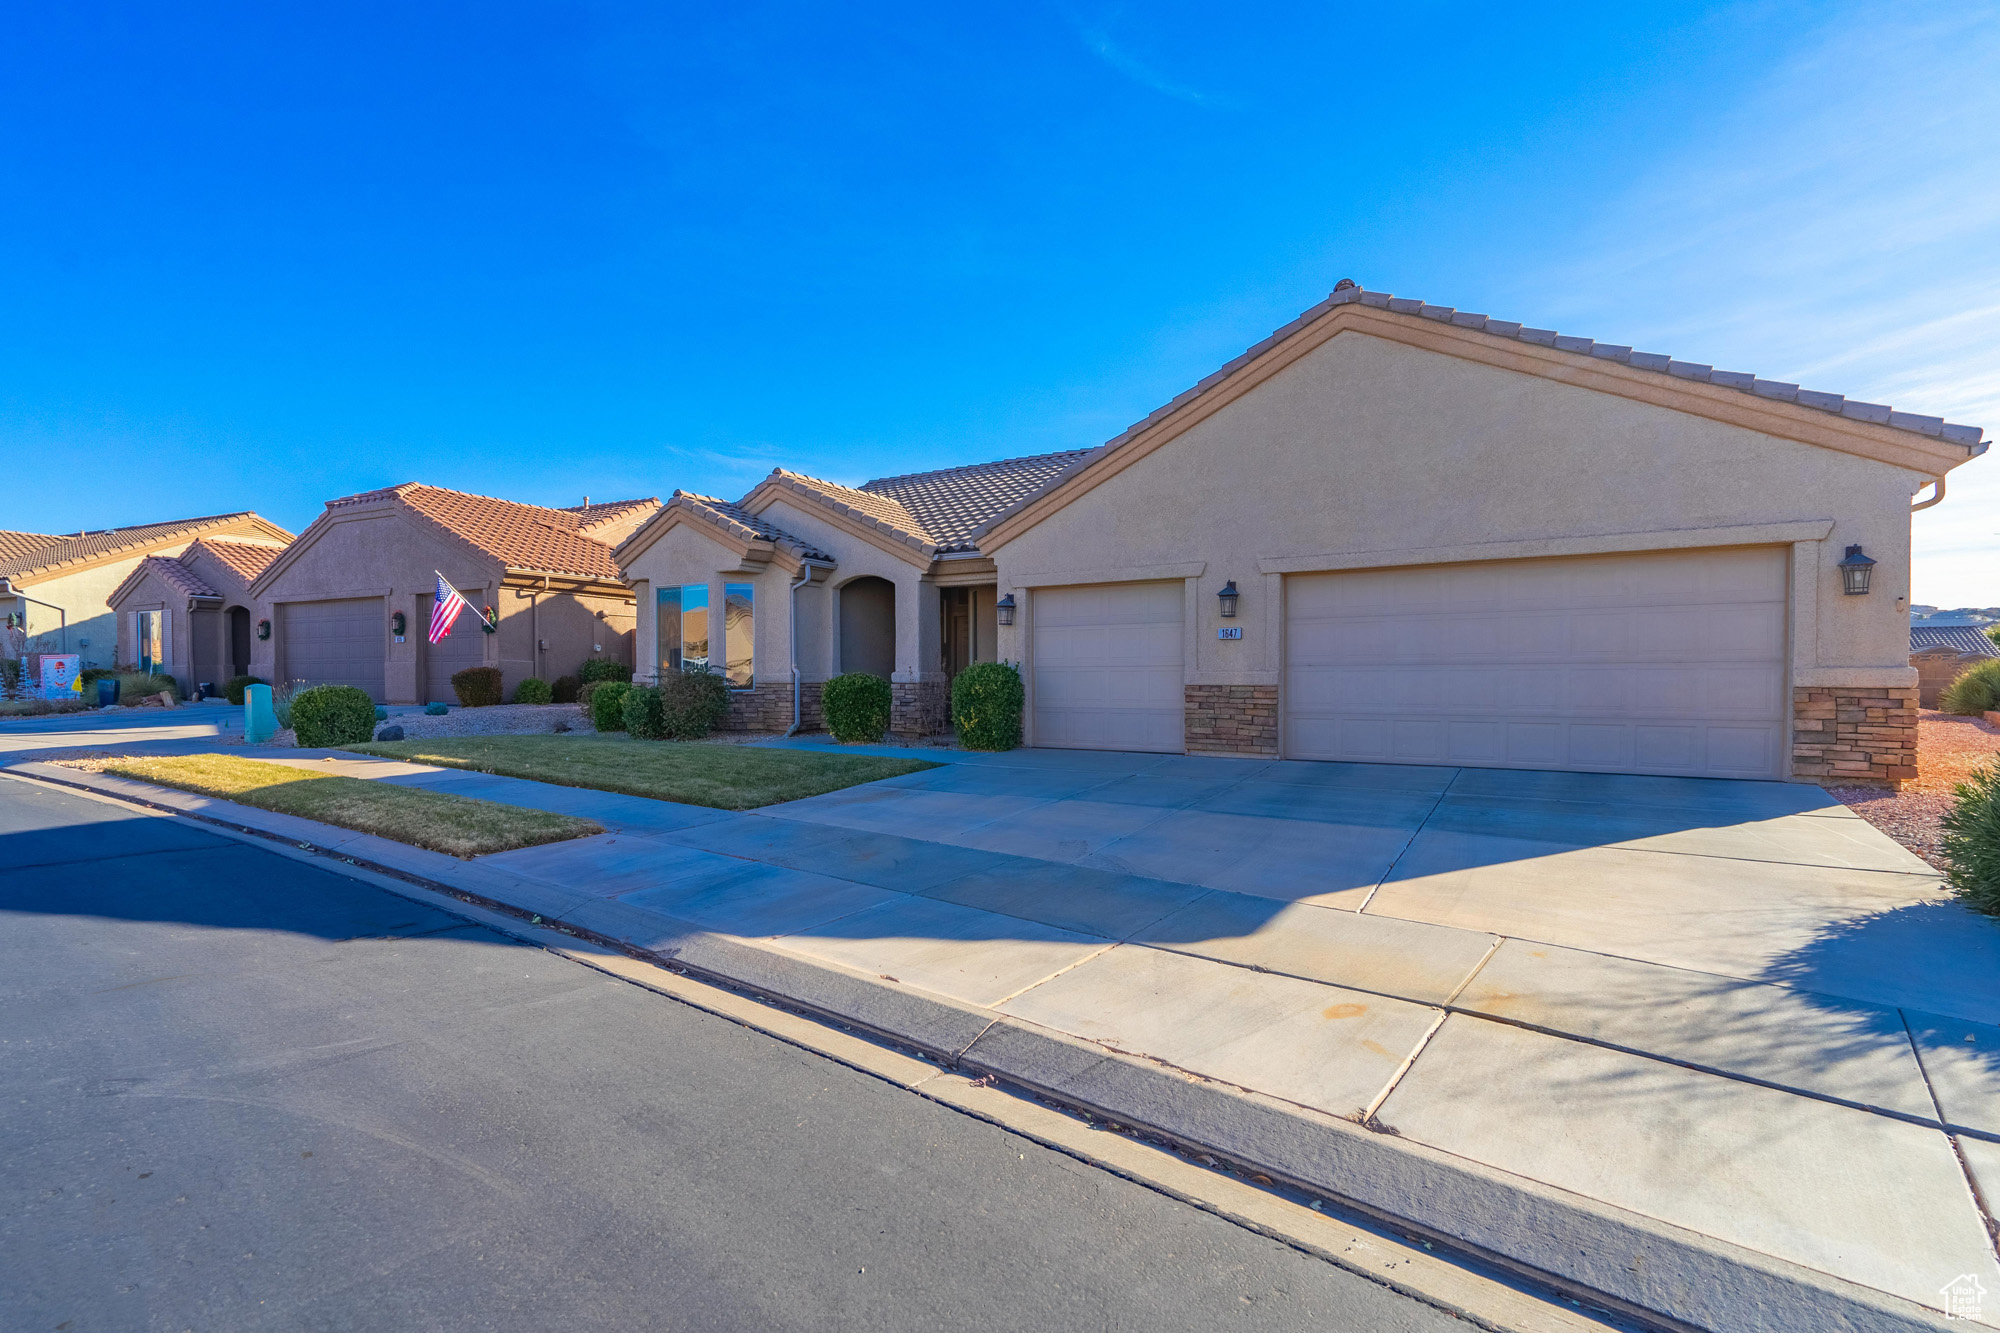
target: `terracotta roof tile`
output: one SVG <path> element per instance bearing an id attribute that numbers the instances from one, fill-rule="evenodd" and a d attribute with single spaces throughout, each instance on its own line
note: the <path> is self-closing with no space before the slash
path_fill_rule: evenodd
<path id="1" fill-rule="evenodd" d="M 834 508 L 854 520 L 877 527 L 907 544 L 928 553 L 936 547 L 937 541 L 918 518 L 897 497 L 845 486 L 781 468 L 773 471 L 765 484 L 776 483 L 802 493 Z"/>
<path id="2" fill-rule="evenodd" d="M 217 538 L 197 538 L 183 555 L 183 559 L 199 548 L 238 577 L 245 587 L 252 583 L 269 563 L 283 553 L 285 546 L 281 544 L 261 544 Z"/>
<path id="3" fill-rule="evenodd" d="M 63 540 L 60 536 L 7 530 L 0 530 L 0 565 L 9 565 L 43 548 Z"/>
<path id="4" fill-rule="evenodd" d="M 976 550 L 973 534 L 982 523 L 1050 485 L 1095 451 L 1087 448 L 875 479 L 864 484 L 861 490 L 895 500 L 920 523 L 941 552 Z"/>
<path id="5" fill-rule="evenodd" d="M 590 503 L 584 505 L 564 507 L 562 512 L 576 515 L 579 521 L 579 531 L 589 535 L 611 528 L 622 528 L 621 536 L 630 531 L 636 520 L 648 512 L 660 508 L 661 504 L 656 496 L 615 501 Z"/>
<path id="6" fill-rule="evenodd" d="M 54 544 L 0 563 L 0 575 L 36 575 L 68 565 L 92 560 L 184 536 L 192 537 L 206 530 L 238 524 L 251 520 L 263 522 L 252 510 L 207 516 L 83 533 L 57 539 Z"/>
<path id="7" fill-rule="evenodd" d="M 801 538 L 784 530 L 733 502 L 677 490 L 669 500 L 669 507 L 677 506 L 698 514 L 747 538 L 769 541 L 789 546 L 808 559 L 830 561 L 834 558 Z"/>
<path id="8" fill-rule="evenodd" d="M 579 512 L 497 499 L 413 482 L 329 501 L 327 509 L 394 499 L 416 515 L 510 568 L 615 580 L 620 578 L 610 545 L 583 533 Z"/>
<path id="9" fill-rule="evenodd" d="M 219 598 L 224 595 L 204 580 L 178 557 L 146 556 L 128 577 L 127 585 L 149 575 L 156 577 L 185 596 Z"/>

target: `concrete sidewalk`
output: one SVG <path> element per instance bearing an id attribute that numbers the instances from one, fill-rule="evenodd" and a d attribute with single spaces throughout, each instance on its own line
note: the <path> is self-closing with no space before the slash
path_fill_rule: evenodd
<path id="1" fill-rule="evenodd" d="M 362 758 L 279 750 L 258 756 L 595 818 L 606 835 L 465 861 L 246 808 L 32 762 L 17 768 L 323 848 L 552 919 L 1229 1156 L 1474 1249 L 1702 1328 L 1929 1328 L 1950 1284 L 1967 1274 L 1993 1294 L 1984 1317 L 2000 1324 L 2000 1270 L 1981 1197 L 2000 1192 L 2000 1002 L 1999 931 L 1944 901 L 1926 868 L 1810 787 L 1650 780 L 1507 774 L 1032 751 L 995 756 L 926 751 L 947 767 L 746 814 Z M 1805 925 L 1823 932 L 1822 956 L 1860 936 L 1869 956 L 1807 971 L 1795 966 Z M 1845 995 L 1798 986 L 1800 976 L 1850 981 Z M 1957 948 L 1928 966 L 1924 946 Z"/>

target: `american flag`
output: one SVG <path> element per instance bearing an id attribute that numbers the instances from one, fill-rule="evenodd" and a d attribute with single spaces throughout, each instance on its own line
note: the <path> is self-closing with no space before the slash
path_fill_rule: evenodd
<path id="1" fill-rule="evenodd" d="M 434 645 L 449 634 L 458 616 L 468 608 L 468 604 L 461 594 L 447 581 L 441 573 L 437 573 L 437 581 L 434 599 L 434 608 L 428 635 L 429 642 Z"/>

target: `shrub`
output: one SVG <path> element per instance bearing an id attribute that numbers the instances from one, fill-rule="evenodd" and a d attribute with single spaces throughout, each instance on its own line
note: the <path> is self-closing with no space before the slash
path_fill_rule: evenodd
<path id="1" fill-rule="evenodd" d="M 664 735 L 660 691 L 654 687 L 632 684 L 619 696 L 622 728 L 636 738 L 653 740 L 662 739 Z"/>
<path id="2" fill-rule="evenodd" d="M 24 671 L 24 664 L 22 660 L 13 658 L 0 658 L 0 699 L 12 700 L 21 697 L 24 692 L 22 686 Z"/>
<path id="3" fill-rule="evenodd" d="M 1970 778 L 1955 787 L 1955 805 L 1943 816 L 1941 850 L 1948 863 L 1947 880 L 1966 905 L 1983 912 L 2000 915 L 2000 765 L 1976 769 Z"/>
<path id="4" fill-rule="evenodd" d="M 87 667 L 80 670 L 78 674 L 78 679 L 86 688 L 86 692 L 99 679 L 116 677 L 119 673 L 117 667 Z"/>
<path id="5" fill-rule="evenodd" d="M 579 670 L 578 677 L 581 683 L 616 682 L 631 683 L 634 669 L 612 658 L 594 657 L 584 661 Z"/>
<path id="6" fill-rule="evenodd" d="M 546 681 L 533 677 L 521 680 L 516 689 L 515 700 L 516 704 L 544 705 L 553 702 L 553 691 Z"/>
<path id="7" fill-rule="evenodd" d="M 453 674 L 450 681 L 461 706 L 472 707 L 497 705 L 502 702 L 503 694 L 502 674 L 498 668 L 481 666 L 467 668 Z"/>
<path id="8" fill-rule="evenodd" d="M 162 674 L 128 671 L 118 673 L 119 691 L 119 702 L 125 704 L 136 704 L 144 698 L 166 692 L 178 698 L 179 691 L 173 678 Z"/>
<path id="9" fill-rule="evenodd" d="M 590 714 L 594 727 L 600 732 L 614 732 L 624 729 L 623 712 L 624 695 L 633 687 L 624 682 L 607 681 L 593 683 L 590 705 Z"/>
<path id="10" fill-rule="evenodd" d="M 1989 659 L 1962 672 L 1942 693 L 1939 700 L 1940 710 L 1949 713 L 1974 716 L 2000 707 L 2000 659 Z"/>
<path id="11" fill-rule="evenodd" d="M 951 715 L 961 745 L 970 750 L 1004 751 L 1017 747 L 1021 742 L 1024 688 L 1017 666 L 1000 662 L 973 663 L 955 677 L 951 687 Z"/>
<path id="12" fill-rule="evenodd" d="M 590 713 L 592 697 L 599 687 L 606 682 L 590 682 L 579 685 L 576 702 L 580 704 L 584 710 L 587 717 Z"/>
<path id="13" fill-rule="evenodd" d="M 263 679 L 250 675 L 240 675 L 230 679 L 225 688 L 226 699 L 232 704 L 240 706 L 244 703 L 248 686 L 255 684 L 268 684 Z"/>
<path id="14" fill-rule="evenodd" d="M 424 711 L 427 716 L 446 716 L 450 711 L 449 706 L 441 702 L 431 702 L 426 705 Z"/>
<path id="15" fill-rule="evenodd" d="M 665 675 L 659 684 L 661 733 L 666 739 L 689 740 L 703 738 L 727 717 L 729 702 L 729 689 L 725 678 L 705 670 L 690 670 Z"/>
<path id="16" fill-rule="evenodd" d="M 562 676 L 552 683 L 552 701 L 559 704 L 578 703 L 581 684 L 577 676 Z"/>
<path id="17" fill-rule="evenodd" d="M 376 719 L 376 706 L 366 692 L 352 686 L 318 685 L 298 692 L 291 702 L 291 720 L 298 745 L 303 748 L 317 748 L 366 742 L 372 738 Z"/>
<path id="18" fill-rule="evenodd" d="M 274 715 L 280 729 L 288 729 L 292 727 L 292 707 L 295 700 L 307 687 L 304 681 L 290 681 L 277 686 L 272 686 L 271 699 Z"/>
<path id="19" fill-rule="evenodd" d="M 891 717 L 892 693 L 889 681 L 869 673 L 853 672 L 835 677 L 825 683 L 822 693 L 822 709 L 829 732 L 842 742 L 879 742 L 886 733 Z"/>

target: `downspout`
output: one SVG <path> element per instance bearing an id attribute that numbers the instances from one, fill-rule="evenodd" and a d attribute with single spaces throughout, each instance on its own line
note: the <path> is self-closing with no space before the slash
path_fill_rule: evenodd
<path id="1" fill-rule="evenodd" d="M 1929 508 L 1939 503 L 1946 495 L 1946 478 L 1941 474 L 1934 482 L 1935 491 L 1931 498 L 1912 505 L 1910 512 L 1915 512 Z"/>
<path id="2" fill-rule="evenodd" d="M 64 608 L 35 599 L 15 588 L 9 579 L 0 578 L 0 596 L 9 596 L 17 598 L 24 602 L 43 606 L 49 609 L 57 610 L 60 618 L 59 624 L 63 654 L 67 655 L 67 633 L 66 612 Z M 24 635 L 26 628 L 26 616 L 24 611 L 23 618 Z"/>
<path id="3" fill-rule="evenodd" d="M 794 715 L 792 724 L 784 734 L 785 739 L 797 734 L 802 722 L 800 671 L 798 661 L 796 602 L 796 591 L 812 580 L 813 568 L 808 562 L 801 561 L 798 578 L 788 588 L 788 639 Z"/>

